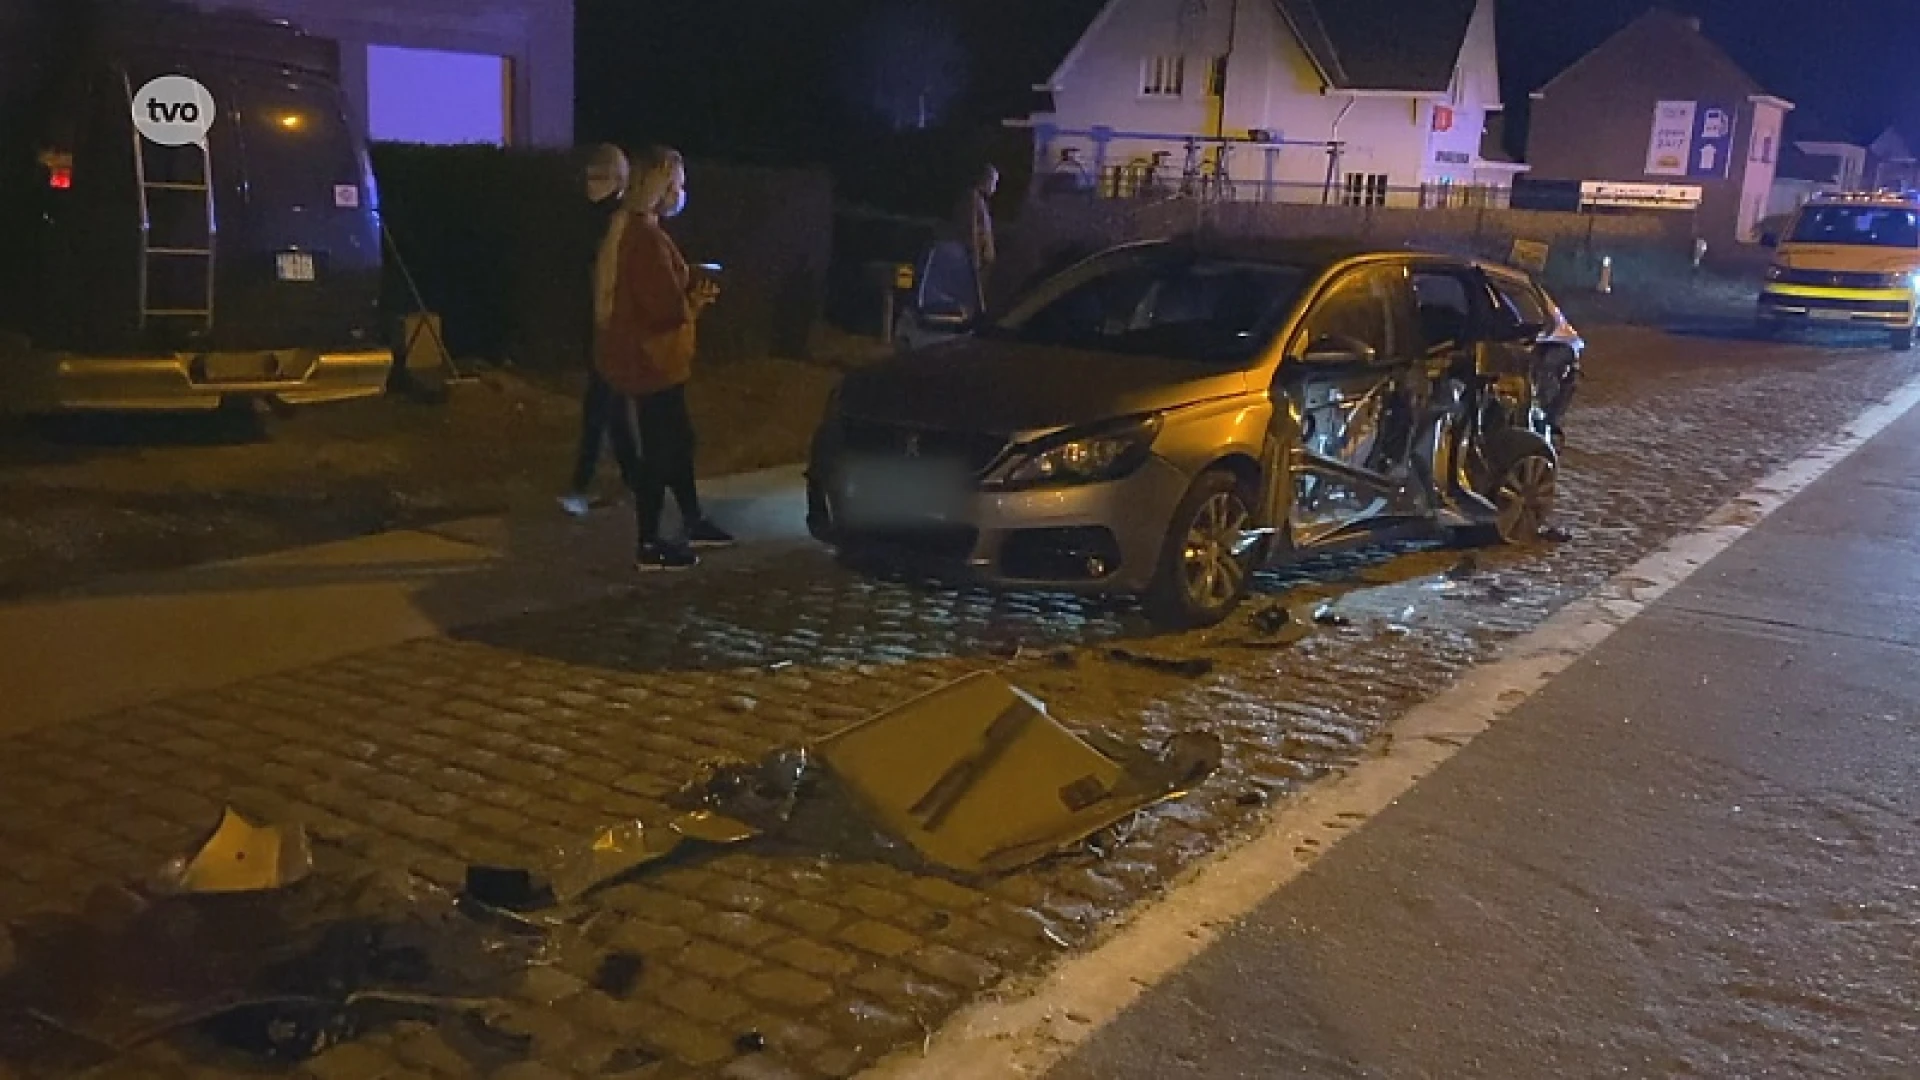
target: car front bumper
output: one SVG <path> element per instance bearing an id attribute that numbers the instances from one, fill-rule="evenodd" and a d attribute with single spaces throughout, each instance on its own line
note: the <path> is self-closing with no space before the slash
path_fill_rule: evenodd
<path id="1" fill-rule="evenodd" d="M 389 349 L 330 351 L 291 349 L 240 353 L 108 356 L 39 352 L 4 358 L 0 379 L 0 402 L 17 411 L 42 412 L 87 411 L 204 411 L 218 408 L 224 401 L 235 397 L 269 399 L 285 405 L 320 404 L 374 396 L 385 392 L 395 359 Z"/>
<path id="2" fill-rule="evenodd" d="M 1080 592 L 1137 592 L 1145 589 L 1154 576 L 1173 515 L 1192 479 L 1168 461 L 1153 456 L 1128 476 L 1110 482 L 1048 489 L 1006 492 L 975 490 L 962 492 L 951 512 L 920 518 L 892 518 L 880 524 L 859 517 L 858 495 L 849 490 L 836 457 L 816 455 L 809 471 L 809 527 L 815 537 L 851 555 L 870 555 L 922 569 L 933 575 L 986 585 Z"/>
<path id="3" fill-rule="evenodd" d="M 1848 325 L 1863 324 L 1886 328 L 1913 326 L 1915 322 L 1915 296 L 1911 289 L 1855 289 L 1784 285 L 1767 285 L 1758 297 L 1757 314 L 1762 321 L 1775 323 Z"/>

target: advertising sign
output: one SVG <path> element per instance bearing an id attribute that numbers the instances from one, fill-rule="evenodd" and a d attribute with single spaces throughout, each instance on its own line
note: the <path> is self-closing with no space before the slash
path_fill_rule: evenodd
<path id="1" fill-rule="evenodd" d="M 1708 179 L 1727 177 L 1732 162 L 1735 120 L 1734 110 L 1718 104 L 1689 101 L 1660 101 L 1656 105 L 1645 168 L 1646 175 Z"/>
<path id="2" fill-rule="evenodd" d="M 1699 207 L 1704 191 L 1698 186 L 1589 181 L 1581 184 L 1581 206 L 1586 207 L 1617 207 L 1621 208 L 1690 210 Z"/>

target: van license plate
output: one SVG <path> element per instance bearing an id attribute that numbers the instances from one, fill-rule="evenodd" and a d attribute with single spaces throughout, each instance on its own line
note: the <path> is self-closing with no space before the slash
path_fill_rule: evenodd
<path id="1" fill-rule="evenodd" d="M 315 261 L 312 253 L 298 252 L 284 252 L 276 256 L 277 274 L 278 280 L 293 282 L 311 282 L 315 280 Z"/>

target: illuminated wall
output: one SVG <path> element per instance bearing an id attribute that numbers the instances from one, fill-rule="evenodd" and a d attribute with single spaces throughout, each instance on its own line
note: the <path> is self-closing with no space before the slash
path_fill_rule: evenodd
<path id="1" fill-rule="evenodd" d="M 374 45 L 367 52 L 367 93 L 368 123 L 371 137 L 376 140 L 447 145 L 480 143 L 507 145 L 513 138 L 511 106 L 513 87 L 511 63 L 503 56 Z"/>

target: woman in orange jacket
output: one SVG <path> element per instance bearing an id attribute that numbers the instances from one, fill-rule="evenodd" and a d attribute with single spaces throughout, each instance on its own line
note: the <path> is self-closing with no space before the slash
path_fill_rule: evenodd
<path id="1" fill-rule="evenodd" d="M 693 549 L 731 546 L 735 540 L 703 515 L 699 502 L 694 469 L 694 434 L 685 394 L 695 350 L 697 318 L 718 297 L 718 286 L 706 278 L 696 281 L 673 240 L 662 230 L 661 221 L 681 213 L 687 200 L 684 163 L 677 151 L 656 147 L 640 155 L 620 213 L 615 216 L 603 243 L 596 275 L 596 366 L 606 382 L 633 402 L 642 458 L 635 500 L 639 543 L 637 566 L 643 570 L 682 570 L 698 565 Z M 684 525 L 684 540 L 670 542 L 660 534 L 666 492 L 672 491 Z"/>

